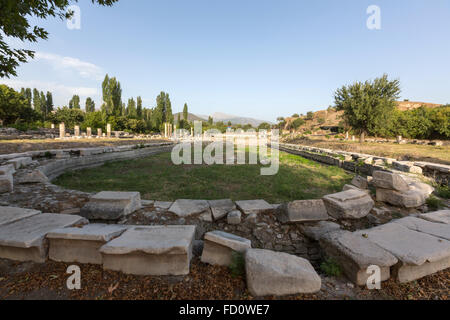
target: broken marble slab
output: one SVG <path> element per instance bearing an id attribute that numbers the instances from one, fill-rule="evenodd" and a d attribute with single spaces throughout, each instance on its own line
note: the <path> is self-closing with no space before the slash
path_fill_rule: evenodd
<path id="1" fill-rule="evenodd" d="M 119 236 L 129 228 L 127 226 L 98 224 L 90 224 L 76 228 L 66 228 L 56 229 L 47 234 L 47 239 L 49 239 L 49 259 L 58 262 L 90 264 L 102 264 L 103 260 L 99 249 L 108 242 Z"/>
<path id="2" fill-rule="evenodd" d="M 5 225 L 0 226 L 0 257 L 17 261 L 31 261 L 41 263 L 46 262 L 48 251 L 48 242 L 45 236 L 54 229 L 87 224 L 87 220 L 79 216 L 58 214 L 45 214 L 37 214 L 27 218 Z"/>
<path id="3" fill-rule="evenodd" d="M 395 267 L 395 273 L 398 280 L 403 283 L 413 281 L 440 271 L 450 267 L 450 241 L 445 240 L 425 233 L 414 231 L 398 223 L 393 222 L 372 229 L 354 232 L 356 234 L 365 237 L 371 241 L 397 257 L 399 262 Z"/>
<path id="4" fill-rule="evenodd" d="M 323 200 L 300 200 L 294 201 L 281 205 L 276 212 L 278 220 L 283 223 L 294 223 L 301 222 L 322 221 L 331 219 L 328 213 Z"/>
<path id="5" fill-rule="evenodd" d="M 292 255 L 284 253 L 258 249 L 248 249 L 245 254 L 245 262 L 247 286 L 250 293 L 255 297 L 274 296 L 281 296 L 305 293 L 314 293 L 320 291 L 321 287 L 321 279 L 308 260 Z"/>
<path id="6" fill-rule="evenodd" d="M 337 219 L 359 219 L 367 216 L 373 208 L 375 203 L 372 199 L 366 192 L 357 190 L 350 190 L 342 192 L 325 196 L 323 199 L 329 215 Z"/>
<path id="7" fill-rule="evenodd" d="M 447 225 L 439 223 L 435 223 L 431 222 L 421 219 L 413 217 L 407 217 L 400 219 L 392 221 L 406 227 L 411 230 L 420 232 L 435 236 L 443 239 L 450 240 L 450 225 Z"/>
<path id="8" fill-rule="evenodd" d="M 209 200 L 208 202 L 211 209 L 213 219 L 216 221 L 221 219 L 227 216 L 230 212 L 235 210 L 236 206 L 234 202 L 230 199 L 223 199 L 221 200 Z"/>
<path id="9" fill-rule="evenodd" d="M 213 265 L 228 266 L 232 263 L 232 256 L 233 252 L 243 252 L 247 249 L 251 248 L 251 241 L 247 239 L 228 233 L 220 231 L 213 231 L 205 234 L 204 241 L 204 247 L 201 259 L 202 263 L 208 263 Z"/>
<path id="10" fill-rule="evenodd" d="M 272 206 L 264 200 L 245 200 L 241 201 L 236 201 L 236 204 L 239 210 L 241 210 L 244 214 L 248 215 L 253 214 L 260 214 L 268 212 L 273 211 L 273 206 Z"/>
<path id="11" fill-rule="evenodd" d="M 187 217 L 195 215 L 200 215 L 208 212 L 210 214 L 210 207 L 208 201 L 204 200 L 197 200 L 181 199 L 177 199 L 172 205 L 168 211 L 180 217 Z"/>
<path id="12" fill-rule="evenodd" d="M 450 224 L 450 210 L 440 210 L 442 211 L 438 211 L 420 215 L 419 217 L 428 221 L 433 222 L 441 223 L 446 224 Z"/>
<path id="13" fill-rule="evenodd" d="M 142 208 L 140 194 L 139 192 L 113 192 L 103 191 L 91 197 L 89 201 L 81 210 L 81 214 L 82 216 L 92 220 L 117 220 L 134 212 Z"/>
<path id="14" fill-rule="evenodd" d="M 381 272 L 381 281 L 387 281 L 390 277 L 390 267 L 394 265 L 398 262 L 397 258 L 387 251 L 383 249 L 361 235 L 352 234 L 351 232 L 341 230 L 325 234 L 320 240 L 321 247 L 325 252 L 327 256 L 333 258 L 342 268 L 347 277 L 355 284 L 359 286 L 365 286 L 371 274 L 367 271 L 370 266 L 375 265 L 379 267 Z"/>
<path id="15" fill-rule="evenodd" d="M 103 267 L 107 270 L 120 271 L 127 274 L 142 275 L 154 275 L 158 276 L 167 275 L 185 275 L 189 274 L 192 255 L 192 249 L 196 226 L 150 226 L 148 227 L 137 227 L 131 228 L 126 231 L 120 236 L 104 245 L 100 250 L 103 256 Z"/>
<path id="16" fill-rule="evenodd" d="M 34 216 L 41 213 L 41 211 L 29 209 L 20 208 L 16 207 L 10 207 L 0 206 L 0 226 L 9 224 L 27 218 Z"/>

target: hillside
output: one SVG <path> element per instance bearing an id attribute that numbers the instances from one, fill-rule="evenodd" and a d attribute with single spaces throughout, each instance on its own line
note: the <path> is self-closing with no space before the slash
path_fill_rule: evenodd
<path id="1" fill-rule="evenodd" d="M 319 126 L 322 127 L 334 127 L 339 126 L 339 122 L 341 121 L 342 111 L 338 112 L 332 109 L 327 110 L 323 110 L 315 112 L 312 120 L 308 120 L 305 125 L 301 126 L 299 130 L 311 130 L 311 129 Z M 441 104 L 428 103 L 424 102 L 402 101 L 397 101 L 397 108 L 402 111 L 405 111 L 420 108 L 418 107 L 424 106 L 428 108 L 436 108 L 442 106 Z M 287 130 L 290 126 L 290 124 L 297 118 L 290 117 L 285 118 L 286 123 L 285 130 Z M 305 117 L 302 118 L 306 120 Z"/>
<path id="2" fill-rule="evenodd" d="M 212 115 L 212 117 L 214 120 L 214 122 L 217 122 L 221 121 L 225 123 L 231 122 L 234 125 L 243 125 L 250 124 L 254 127 L 258 127 L 261 123 L 267 122 L 270 123 L 268 121 L 260 120 L 252 118 L 235 116 L 217 112 Z"/>
<path id="3" fill-rule="evenodd" d="M 207 119 L 203 118 L 193 114 L 189 113 L 188 114 L 188 120 L 189 122 L 196 121 L 207 121 Z M 178 117 L 179 114 L 181 120 L 182 118 L 183 120 L 183 113 L 181 112 L 179 113 L 175 113 L 174 116 L 175 121 L 177 121 Z"/>

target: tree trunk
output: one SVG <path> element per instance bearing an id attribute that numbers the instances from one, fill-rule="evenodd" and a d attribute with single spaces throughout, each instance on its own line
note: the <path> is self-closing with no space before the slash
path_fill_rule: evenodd
<path id="1" fill-rule="evenodd" d="M 360 137 L 360 143 L 364 143 L 365 141 L 365 132 L 363 132 L 365 131 L 361 132 Z"/>

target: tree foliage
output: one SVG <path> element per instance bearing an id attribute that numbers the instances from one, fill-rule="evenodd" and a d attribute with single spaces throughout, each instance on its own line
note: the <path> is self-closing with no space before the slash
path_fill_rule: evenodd
<path id="1" fill-rule="evenodd" d="M 27 99 L 21 94 L 10 88 L 5 85 L 0 85 L 0 120 L 2 120 L 4 125 L 9 125 L 14 124 L 21 121 L 25 122 L 29 122 L 38 120 L 38 114 L 30 107 Z"/>
<path id="2" fill-rule="evenodd" d="M 48 39 L 48 32 L 42 27 L 31 25 L 31 21 L 38 19 L 46 19 L 50 17 L 57 17 L 61 19 L 70 19 L 73 13 L 67 10 L 71 4 L 78 2 L 78 0 L 0 0 L 0 29 L 3 33 L 0 33 L 0 77 L 18 76 L 16 70 L 20 63 L 25 63 L 30 58 L 34 58 L 34 51 L 17 48 L 13 48 L 3 39 L 3 34 L 7 37 L 14 38 L 26 42 L 36 42 L 41 39 Z M 119 0 L 91 0 L 92 2 L 104 6 L 111 6 Z"/>
<path id="3" fill-rule="evenodd" d="M 365 135 L 369 133 L 377 131 L 386 126 L 390 117 L 396 106 L 396 101 L 399 97 L 400 91 L 400 85 L 399 80 L 388 81 L 388 75 L 384 75 L 380 78 L 378 78 L 373 81 L 357 82 L 349 86 L 344 86 L 335 92 L 335 103 L 339 111 L 344 111 L 343 118 L 355 131 L 361 135 L 361 141 L 364 141 Z"/>

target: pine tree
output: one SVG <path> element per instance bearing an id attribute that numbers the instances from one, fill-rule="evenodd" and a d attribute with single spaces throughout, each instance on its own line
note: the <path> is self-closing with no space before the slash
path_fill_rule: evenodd
<path id="1" fill-rule="evenodd" d="M 54 107 L 52 94 L 51 92 L 47 92 L 46 97 L 46 115 L 47 115 L 52 112 Z"/>
<path id="2" fill-rule="evenodd" d="M 137 114 L 136 103 L 134 99 L 132 98 L 128 100 L 127 111 L 127 117 L 132 119 L 136 119 L 137 118 Z"/>
<path id="3" fill-rule="evenodd" d="M 184 104 L 183 113 L 183 119 L 186 123 L 188 120 L 188 107 L 187 103 Z"/>
<path id="4" fill-rule="evenodd" d="M 47 117 L 46 104 L 47 104 L 46 100 L 46 96 L 45 96 L 44 92 L 41 91 L 40 94 L 40 112 L 43 116 L 44 120 L 45 121 Z"/>
<path id="5" fill-rule="evenodd" d="M 33 107 L 36 112 L 40 112 L 41 108 L 40 103 L 41 102 L 40 98 L 40 94 L 38 90 L 37 89 L 33 89 Z"/>
<path id="6" fill-rule="evenodd" d="M 69 109 L 78 109 L 82 108 L 80 106 L 80 97 L 78 95 L 74 95 L 70 101 L 69 102 Z"/>
<path id="7" fill-rule="evenodd" d="M 94 112 L 95 110 L 95 103 L 89 96 L 86 100 L 85 105 L 85 109 L 86 113 Z"/>
<path id="8" fill-rule="evenodd" d="M 32 96 L 32 92 L 31 88 L 26 88 L 25 91 L 25 96 L 28 102 L 29 107 L 31 108 L 32 106 L 32 100 L 33 100 Z"/>
<path id="9" fill-rule="evenodd" d="M 143 120 L 143 112 L 142 103 L 142 99 L 139 95 L 139 97 L 137 97 L 137 119 L 141 120 L 142 118 Z"/>

